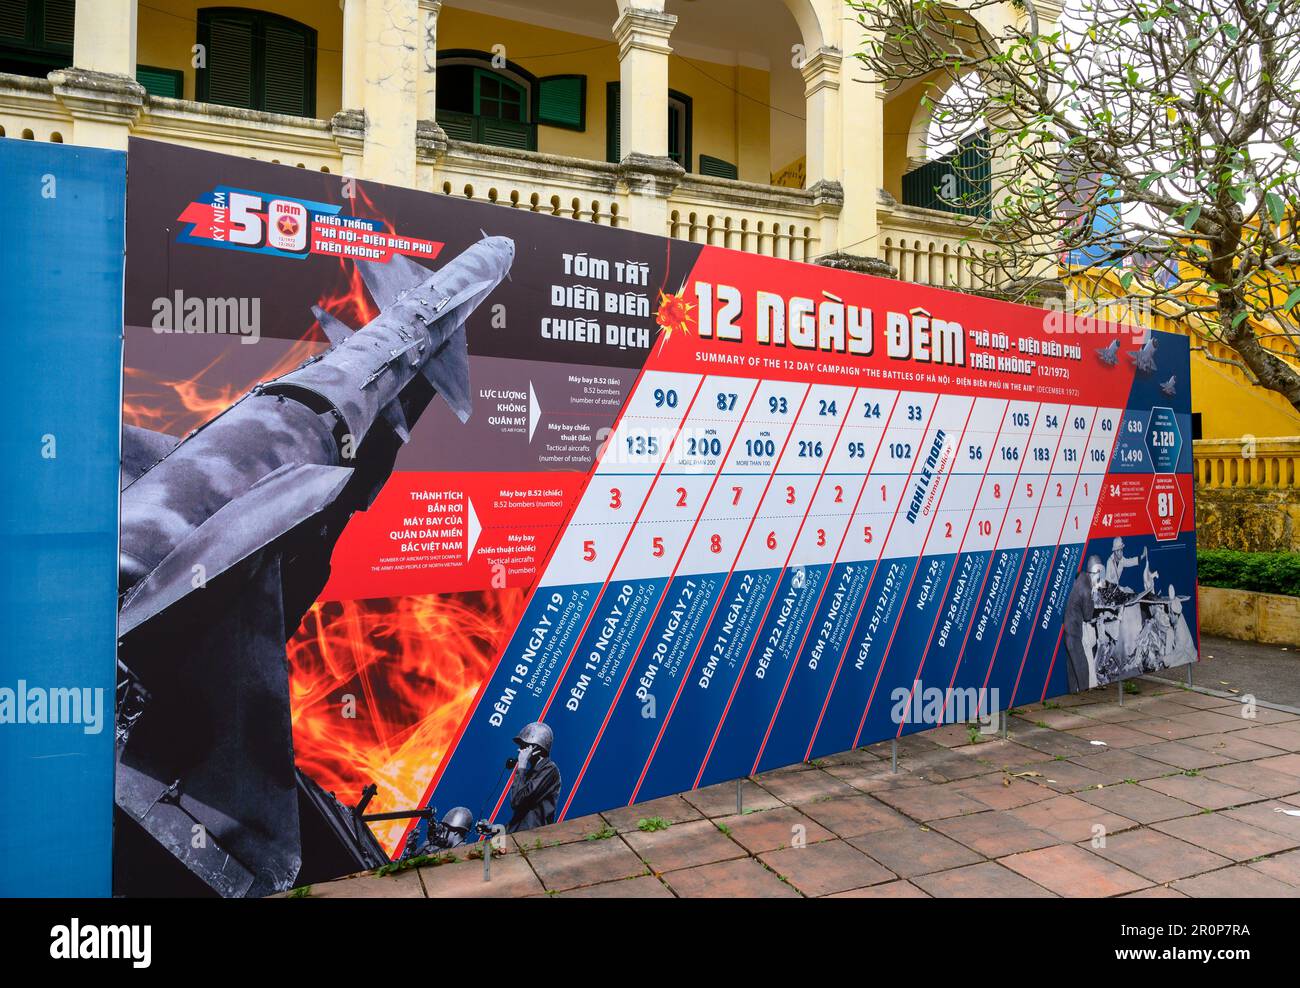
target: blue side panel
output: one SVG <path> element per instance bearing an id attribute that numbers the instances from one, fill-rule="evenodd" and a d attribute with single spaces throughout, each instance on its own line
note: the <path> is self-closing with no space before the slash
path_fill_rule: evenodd
<path id="1" fill-rule="evenodd" d="M 0 822 L 0 896 L 106 896 L 111 892 L 119 442 L 125 190 L 124 153 L 0 139 L 0 296 L 6 301 L 5 330 L 0 342 L 0 390 L 6 427 L 0 434 L 0 456 L 8 466 L 0 494 L 0 615 L 5 644 L 0 650 L 0 783 L 9 804 Z M 46 723 L 33 723 L 44 706 Z"/>

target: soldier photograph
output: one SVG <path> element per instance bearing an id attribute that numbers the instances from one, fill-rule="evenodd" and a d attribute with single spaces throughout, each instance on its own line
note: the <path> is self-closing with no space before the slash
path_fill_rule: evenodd
<path id="1" fill-rule="evenodd" d="M 550 757 L 553 741 L 553 730 L 542 722 L 532 722 L 525 726 L 513 740 L 520 749 L 510 787 L 509 798 L 512 815 L 506 829 L 510 833 L 555 823 L 561 780 L 559 769 Z"/>

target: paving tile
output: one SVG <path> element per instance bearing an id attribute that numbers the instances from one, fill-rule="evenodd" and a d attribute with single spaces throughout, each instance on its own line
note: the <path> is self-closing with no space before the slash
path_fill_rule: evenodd
<path id="1" fill-rule="evenodd" d="M 1181 715 L 1174 719 L 1196 729 L 1199 735 L 1234 732 L 1251 726 L 1253 722 L 1241 716 L 1241 711 L 1229 713 L 1213 710 L 1204 710 Z"/>
<path id="2" fill-rule="evenodd" d="M 1128 749 L 1128 753 L 1183 770 L 1200 769 L 1225 763 L 1233 760 L 1226 755 L 1216 752 L 1208 751 L 1180 741 L 1165 741 L 1150 745 L 1139 746 Z"/>
<path id="3" fill-rule="evenodd" d="M 1025 852 L 1001 859 L 1001 864 L 1040 885 L 1060 895 L 1072 897 L 1110 897 L 1136 891 L 1151 884 L 1149 880 L 1079 847 L 1067 844 Z"/>
<path id="4" fill-rule="evenodd" d="M 1255 764 L 1271 770 L 1300 778 L 1300 754 L 1289 753 L 1259 760 Z"/>
<path id="5" fill-rule="evenodd" d="M 780 806 L 776 808 L 719 818 L 716 822 L 726 826 L 731 837 L 751 853 L 759 853 L 791 845 L 798 833 L 807 844 L 833 838 L 833 834 L 793 807 Z"/>
<path id="6" fill-rule="evenodd" d="M 674 898 L 672 891 L 657 878 L 652 876 L 639 876 L 633 878 L 607 882 L 573 889 L 557 894 L 561 898 Z"/>
<path id="7" fill-rule="evenodd" d="M 822 896 L 894 880 L 895 875 L 849 843 L 839 840 L 833 840 L 764 853 L 758 856 L 766 865 L 807 896 Z"/>
<path id="8" fill-rule="evenodd" d="M 736 782 L 725 782 L 681 794 L 681 797 L 707 817 L 716 817 L 736 814 Z M 756 783 L 748 780 L 742 782 L 743 805 L 745 810 L 760 810 L 774 808 L 783 805 L 781 801 Z"/>
<path id="9" fill-rule="evenodd" d="M 1220 763 L 1258 759 L 1277 755 L 1283 753 L 1284 749 L 1245 737 L 1241 731 L 1231 734 L 1212 734 L 1186 739 L 1185 743 L 1193 747 L 1199 748 L 1220 757 Z"/>
<path id="10" fill-rule="evenodd" d="M 1096 704 L 1078 709 L 1092 720 L 1104 723 L 1122 723 L 1127 725 L 1134 721 L 1153 719 L 1156 715 L 1144 711 L 1129 704 L 1121 706 L 1115 703 L 1115 695 L 1112 691 L 1107 698 L 1109 702 L 1102 704 Z"/>
<path id="11" fill-rule="evenodd" d="M 850 842 L 903 879 L 981 861 L 980 855 L 937 831 L 913 825 L 905 828 L 874 833 L 852 838 Z"/>
<path id="12" fill-rule="evenodd" d="M 1094 719 L 1086 715 L 1086 708 L 1077 708 L 1073 710 L 1062 709 L 1056 710 L 1044 710 L 1034 713 L 1031 719 L 1038 726 L 1045 726 L 1055 730 L 1069 730 L 1074 728 L 1089 727 L 1097 723 Z"/>
<path id="13" fill-rule="evenodd" d="M 868 764 L 881 761 L 880 756 L 866 748 L 855 748 L 847 751 L 821 757 L 812 760 L 812 764 L 823 769 L 827 767 L 862 764 Z"/>
<path id="14" fill-rule="evenodd" d="M 804 803 L 819 799 L 838 796 L 853 795 L 856 791 L 851 785 L 819 769 L 811 769 L 807 771 L 782 774 L 770 773 L 756 777 L 756 781 L 765 789 L 787 804 Z"/>
<path id="15" fill-rule="evenodd" d="M 1110 776 L 1081 765 L 1072 760 L 1063 760 L 1044 765 L 1037 769 L 1044 776 L 1036 781 L 1041 785 L 1057 792 L 1072 792 L 1106 784 L 1112 780 Z"/>
<path id="16" fill-rule="evenodd" d="M 1093 753 L 1095 749 L 1088 741 L 1066 732 L 1060 732 L 1033 727 L 1027 730 L 1012 731 L 1012 739 L 1021 744 L 1052 756 L 1061 755 L 1067 757 Z"/>
<path id="17" fill-rule="evenodd" d="M 1136 752 L 1134 748 L 1104 750 L 1096 754 L 1071 759 L 1075 764 L 1091 769 L 1105 777 L 1105 784 L 1109 785 L 1131 779 L 1138 780 L 1160 777 L 1169 773 L 1170 769 L 1169 764 L 1142 755 Z"/>
<path id="18" fill-rule="evenodd" d="M 1101 741 L 1111 748 L 1126 748 L 1150 743 L 1150 735 L 1134 728 L 1137 721 L 1132 724 L 1112 724 L 1101 723 L 1065 732 L 1088 742 Z"/>
<path id="19" fill-rule="evenodd" d="M 1297 807 L 1289 804 L 1284 800 L 1266 800 L 1244 807 L 1222 811 L 1223 815 L 1282 836 L 1293 838 L 1300 844 L 1300 816 L 1289 815 L 1286 810 L 1296 811 Z"/>
<path id="20" fill-rule="evenodd" d="M 1256 870 L 1252 866 L 1239 865 L 1223 869 L 1176 882 L 1174 888 L 1192 897 L 1215 898 L 1300 898 L 1300 890 Z"/>
<path id="21" fill-rule="evenodd" d="M 964 723 L 953 723 L 937 726 L 924 732 L 926 737 L 933 742 L 946 748 L 955 748 L 971 744 L 968 725 Z"/>
<path id="22" fill-rule="evenodd" d="M 523 855 L 512 853 L 491 860 L 491 881 L 483 882 L 483 865 L 480 859 L 417 869 L 428 898 L 454 898 L 477 897 L 506 898 L 520 897 L 543 893 L 544 887 Z"/>
<path id="23" fill-rule="evenodd" d="M 1170 887 L 1158 885 L 1121 896 L 1119 898 L 1173 898 L 1180 899 L 1189 897 L 1184 893 L 1180 892 Z"/>
<path id="24" fill-rule="evenodd" d="M 1054 894 L 1019 874 L 993 862 L 985 862 L 919 877 L 913 881 L 924 891 L 935 898 L 1051 898 Z"/>
<path id="25" fill-rule="evenodd" d="M 1233 732 L 1243 738 L 1270 746 L 1286 752 L 1300 752 L 1300 728 L 1289 724 L 1284 725 L 1260 726 L 1251 727 L 1245 730 Z"/>
<path id="26" fill-rule="evenodd" d="M 1155 829 L 1235 861 L 1247 861 L 1258 856 L 1271 854 L 1290 849 L 1300 845 L 1300 838 L 1289 837 L 1261 829 L 1221 813 L 1208 813 L 1153 824 Z"/>
<path id="27" fill-rule="evenodd" d="M 1231 704 L 1235 704 L 1241 702 L 1185 689 L 1175 697 L 1178 702 L 1188 707 L 1200 709 L 1207 709 L 1225 707 Z"/>
<path id="28" fill-rule="evenodd" d="M 743 858 L 672 872 L 664 876 L 664 881 L 678 896 L 688 898 L 787 898 L 800 897 L 799 893 L 753 858 Z"/>
<path id="29" fill-rule="evenodd" d="M 645 872 L 647 867 L 619 837 L 578 842 L 552 846 L 527 852 L 527 860 L 546 888 L 563 890 L 575 887 L 631 877 Z M 495 874 L 496 861 L 492 866 Z"/>
<path id="30" fill-rule="evenodd" d="M 995 810 L 1011 809 L 1050 798 L 1055 794 L 1045 787 L 1001 773 L 953 784 L 963 795 Z"/>
<path id="31" fill-rule="evenodd" d="M 673 795 L 633 805 L 602 812 L 601 816 L 613 827 L 620 832 L 638 830 L 639 821 L 657 817 L 671 824 L 675 824 L 701 819 L 702 813 L 680 796 Z"/>
<path id="32" fill-rule="evenodd" d="M 1230 865 L 1231 860 L 1154 830 L 1143 828 L 1109 836 L 1105 839 L 1105 847 L 1088 846 L 1092 852 L 1130 871 L 1161 884 Z"/>
<path id="33" fill-rule="evenodd" d="M 1261 706 L 1257 706 L 1250 712 L 1250 717 L 1255 723 L 1267 725 L 1282 724 L 1290 725 L 1294 729 L 1300 726 L 1300 715 L 1288 712 Z M 1220 713 L 1231 714 L 1235 711 L 1221 709 Z"/>
<path id="34" fill-rule="evenodd" d="M 1183 801 L 1146 788 L 1140 785 L 1123 783 L 1076 794 L 1080 799 L 1143 825 L 1160 821 L 1200 813 L 1201 808 Z"/>
<path id="35" fill-rule="evenodd" d="M 860 792 L 874 792 L 879 790 L 907 788 L 924 785 L 925 780 L 903 769 L 896 773 L 892 771 L 889 761 L 874 760 L 857 764 L 831 765 L 823 769 L 826 773 L 845 782 Z"/>
<path id="36" fill-rule="evenodd" d="M 1263 766 L 1258 762 L 1246 762 L 1207 769 L 1203 771 L 1202 776 L 1242 789 L 1248 790 L 1266 798 L 1274 798 L 1300 792 L 1300 777 L 1277 771 Z"/>
<path id="37" fill-rule="evenodd" d="M 598 814 L 586 816 L 524 831 L 518 832 L 512 836 L 516 846 L 525 849 L 535 849 L 539 846 L 550 846 L 584 840 L 591 834 L 600 830 L 605 826 L 605 822 Z"/>
<path id="38" fill-rule="evenodd" d="M 859 795 L 800 805 L 797 809 L 839 837 L 852 837 L 876 831 L 901 827 L 909 824 L 907 818 L 868 795 Z"/>
<path id="39" fill-rule="evenodd" d="M 927 894 L 917 887 L 904 880 L 899 880 L 833 894 L 826 898 L 870 898 L 887 899 L 910 898 L 928 898 Z"/>
<path id="40" fill-rule="evenodd" d="M 1203 808 L 1217 809 L 1248 804 L 1257 801 L 1261 798 L 1258 794 L 1202 776 L 1189 776 L 1180 774 L 1165 778 L 1148 780 L 1139 784 L 1146 787 Z"/>
<path id="41" fill-rule="evenodd" d="M 1300 850 L 1294 850 L 1285 853 L 1250 863 L 1248 867 L 1276 880 L 1300 889 Z"/>
<path id="42" fill-rule="evenodd" d="M 981 811 L 986 808 L 982 803 L 962 794 L 960 790 L 941 786 L 927 786 L 916 788 L 880 791 L 875 794 L 876 798 L 914 819 L 926 821 Z"/>
<path id="43" fill-rule="evenodd" d="M 624 834 L 624 841 L 656 872 L 663 872 L 715 862 L 745 855 L 746 851 L 722 832 L 713 820 L 695 820 L 672 825 L 664 830 L 647 832 L 633 831 Z"/>
<path id="44" fill-rule="evenodd" d="M 312 885 L 309 897 L 314 899 L 329 898 L 425 898 L 425 890 L 415 869 L 409 869 L 379 878 L 369 873 Z M 456 867 L 449 865 L 443 867 Z"/>
<path id="45" fill-rule="evenodd" d="M 990 811 L 933 822 L 932 828 L 987 857 L 992 858 L 1053 845 L 1062 841 L 1047 832 L 1033 828 L 1006 812 Z"/>
<path id="46" fill-rule="evenodd" d="M 1165 740 L 1176 740 L 1189 738 L 1206 733 L 1173 717 L 1144 718 L 1128 721 L 1125 726 L 1144 734 Z"/>
<path id="47" fill-rule="evenodd" d="M 1007 812 L 1029 826 L 1045 831 L 1069 843 L 1091 839 L 1096 833 L 1095 828 L 1101 826 L 1108 835 L 1136 826 L 1133 821 L 1071 795 L 1060 795 L 1051 799 L 1021 807 Z"/>

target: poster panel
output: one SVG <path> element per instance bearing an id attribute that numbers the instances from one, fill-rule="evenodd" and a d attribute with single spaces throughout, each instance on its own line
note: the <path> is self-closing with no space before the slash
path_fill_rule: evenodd
<path id="1" fill-rule="evenodd" d="M 5 300 L 5 331 L 0 341 L 0 392 L 6 426 L 0 433 L 0 454 L 8 467 L 0 494 L 0 622 L 5 630 L 0 655 L 0 778 L 9 804 L 0 821 L 0 896 L 104 896 L 109 893 L 112 836 L 114 639 L 116 604 L 118 442 L 126 159 L 125 153 L 0 138 L 0 289 Z"/>
<path id="2" fill-rule="evenodd" d="M 228 895 L 258 895 L 385 861 L 723 781 L 891 737 L 1196 660 L 1187 339 L 1080 334 L 1059 313 L 566 219 L 563 201 L 507 207 L 137 141 L 130 148 L 122 517 L 121 689 L 135 699 L 118 753 L 119 887 L 157 890 L 161 876 Z"/>

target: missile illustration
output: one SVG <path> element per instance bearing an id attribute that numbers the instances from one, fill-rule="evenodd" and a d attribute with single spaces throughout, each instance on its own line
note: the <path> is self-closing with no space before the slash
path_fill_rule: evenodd
<path id="1" fill-rule="evenodd" d="M 286 890 L 298 882 L 388 861 L 366 825 L 294 766 L 286 646 L 328 579 L 331 553 L 350 516 L 369 507 L 391 474 L 398 452 L 436 393 L 464 423 L 472 412 L 466 321 L 509 272 L 516 248 L 508 237 L 485 237 L 434 272 L 399 254 L 386 263 L 356 261 L 380 315 L 355 331 L 317 306 L 312 310 L 332 346 L 281 377 L 258 384 L 226 410 L 182 439 L 131 426 L 122 431 L 117 786 L 119 871 L 147 884 L 126 894 L 189 889 L 196 879 L 219 896 L 253 896 Z"/>

